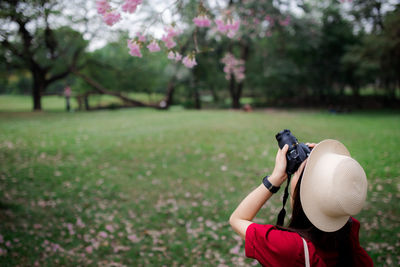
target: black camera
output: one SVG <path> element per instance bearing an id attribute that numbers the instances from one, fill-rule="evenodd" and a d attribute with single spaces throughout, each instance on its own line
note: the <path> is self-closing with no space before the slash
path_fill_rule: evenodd
<path id="1" fill-rule="evenodd" d="M 301 164 L 309 155 L 311 151 L 309 147 L 303 143 L 299 143 L 296 137 L 291 134 L 290 130 L 286 129 L 276 134 L 276 138 L 278 142 L 279 147 L 282 149 L 286 143 L 289 147 L 286 155 L 287 161 L 287 165 L 286 172 L 290 175 L 294 173 L 298 169 Z"/>

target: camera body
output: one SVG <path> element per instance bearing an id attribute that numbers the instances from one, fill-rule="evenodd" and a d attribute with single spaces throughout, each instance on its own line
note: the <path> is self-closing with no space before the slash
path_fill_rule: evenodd
<path id="1" fill-rule="evenodd" d="M 296 137 L 292 135 L 291 131 L 286 129 L 276 134 L 276 139 L 280 148 L 282 149 L 286 143 L 289 147 L 287 154 L 286 153 L 287 163 L 286 172 L 290 175 L 294 173 L 298 169 L 300 165 L 309 155 L 311 151 L 309 147 L 303 143 L 299 143 Z"/>

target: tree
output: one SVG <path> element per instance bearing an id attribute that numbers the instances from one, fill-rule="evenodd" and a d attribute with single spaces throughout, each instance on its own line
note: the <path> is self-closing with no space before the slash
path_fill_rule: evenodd
<path id="1" fill-rule="evenodd" d="M 102 48 L 87 54 L 86 66 L 81 70 L 73 72 L 86 83 L 80 83 L 79 87 L 82 89 L 80 93 L 86 94 L 94 89 L 98 94 L 109 94 L 118 97 L 128 106 L 147 106 L 160 108 L 159 102 L 150 103 L 138 101 L 129 97 L 129 93 L 145 93 L 149 94 L 154 93 L 165 94 L 165 87 L 171 75 L 171 70 L 172 66 L 167 67 L 168 63 L 166 58 L 160 58 L 153 54 L 146 55 L 145 61 L 126 55 L 127 49 L 124 42 L 116 41 L 108 44 Z"/>
<path id="2" fill-rule="evenodd" d="M 186 36 L 193 36 L 193 43 L 188 45 L 187 54 L 182 58 L 182 63 L 189 68 L 193 68 L 197 63 L 195 58 L 200 54 L 211 52 L 215 48 L 207 46 L 212 39 L 223 43 L 228 37 L 231 41 L 225 47 L 223 55 L 225 66 L 221 65 L 226 73 L 227 87 L 231 98 L 232 108 L 240 108 L 240 99 L 244 89 L 245 67 L 254 39 L 266 37 L 265 31 L 281 30 L 290 23 L 290 16 L 281 12 L 283 5 L 287 10 L 288 3 L 265 1 L 237 1 L 231 0 L 224 3 L 209 1 L 175 1 L 169 8 L 174 18 L 176 14 L 179 19 L 178 23 L 172 23 L 172 26 L 179 24 L 180 29 L 185 29 Z M 135 13 L 137 7 L 143 3 L 139 0 L 126 0 L 122 6 L 114 1 L 100 0 L 96 2 L 98 11 L 107 25 L 112 26 L 121 20 L 120 11 L 127 13 Z M 129 40 L 130 54 L 137 57 L 142 57 L 141 48 L 147 47 L 155 52 L 159 51 L 158 41 L 151 36 L 147 40 L 142 37 L 143 33 L 139 33 L 135 38 Z M 197 77 L 201 72 L 195 70 L 192 73 L 194 77 L 190 83 L 194 90 L 195 102 L 199 104 L 199 91 L 195 88 L 198 81 Z M 170 53 L 174 53 L 175 42 L 167 38 L 162 40 Z M 162 24 L 162 14 L 153 17 L 160 18 Z M 149 48 L 150 46 L 157 49 Z"/>
<path id="3" fill-rule="evenodd" d="M 50 16 L 60 14 L 58 2 L 51 0 L 46 1 L 44 0 L 18 1 L 6 0 L 0 2 L 0 20 L 1 24 L 0 29 L 0 42 L 7 64 L 20 69 L 28 69 L 32 77 L 33 110 L 41 110 L 41 95 L 45 92 L 49 85 L 68 76 L 74 68 L 78 67 L 79 59 L 87 46 L 87 42 L 83 40 L 82 35 L 68 27 L 60 27 L 55 29 L 50 22 Z"/>
<path id="4" fill-rule="evenodd" d="M 368 31 L 365 29 L 359 33 L 359 42 L 349 47 L 342 60 L 342 65 L 350 76 L 351 80 L 350 84 L 353 88 L 354 95 L 358 95 L 361 87 L 371 84 L 376 88 L 383 89 L 387 97 L 395 100 L 396 96 L 396 89 L 399 88 L 400 81 L 398 73 L 400 72 L 400 13 L 400 6 L 397 6 L 394 10 L 383 13 L 382 8 L 384 4 L 388 5 L 387 1 L 364 1 L 366 2 L 353 4 L 360 4 L 358 8 L 351 12 L 359 20 L 369 21 L 372 28 Z"/>

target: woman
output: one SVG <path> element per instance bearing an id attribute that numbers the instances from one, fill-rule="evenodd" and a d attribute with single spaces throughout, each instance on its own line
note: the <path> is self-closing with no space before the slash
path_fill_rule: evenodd
<path id="1" fill-rule="evenodd" d="M 246 256 L 257 259 L 263 266 L 361 266 L 365 267 L 373 266 L 372 260 L 359 243 L 358 236 L 360 224 L 357 220 L 351 217 L 360 211 L 365 201 L 367 189 L 367 182 L 364 170 L 351 156 L 345 146 L 336 140 L 325 140 L 317 144 L 306 144 L 313 149 L 307 160 L 302 163 L 290 182 L 290 193 L 292 209 L 292 218 L 287 228 L 271 225 L 262 225 L 251 222 L 260 209 L 287 179 L 286 168 L 286 155 L 288 148 L 287 144 L 277 152 L 275 166 L 271 176 L 266 176 L 261 185 L 252 192 L 243 200 L 230 217 L 230 223 L 232 227 L 245 241 L 245 248 Z"/>

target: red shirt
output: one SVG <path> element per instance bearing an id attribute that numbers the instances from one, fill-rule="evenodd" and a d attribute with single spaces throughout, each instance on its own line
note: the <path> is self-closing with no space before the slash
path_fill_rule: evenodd
<path id="1" fill-rule="evenodd" d="M 304 246 L 301 236 L 297 233 L 280 230 L 272 225 L 264 225 L 253 223 L 246 229 L 245 252 L 247 257 L 256 259 L 264 266 L 305 266 Z M 360 225 L 359 221 L 353 218 L 351 233 L 353 252 L 355 262 L 354 266 L 361 266 L 366 267 L 373 266 L 372 260 L 363 248 L 360 246 L 358 237 Z M 308 246 L 310 261 L 310 265 L 320 267 L 335 266 L 337 262 L 337 253 L 318 250 L 311 241 L 306 240 Z"/>

